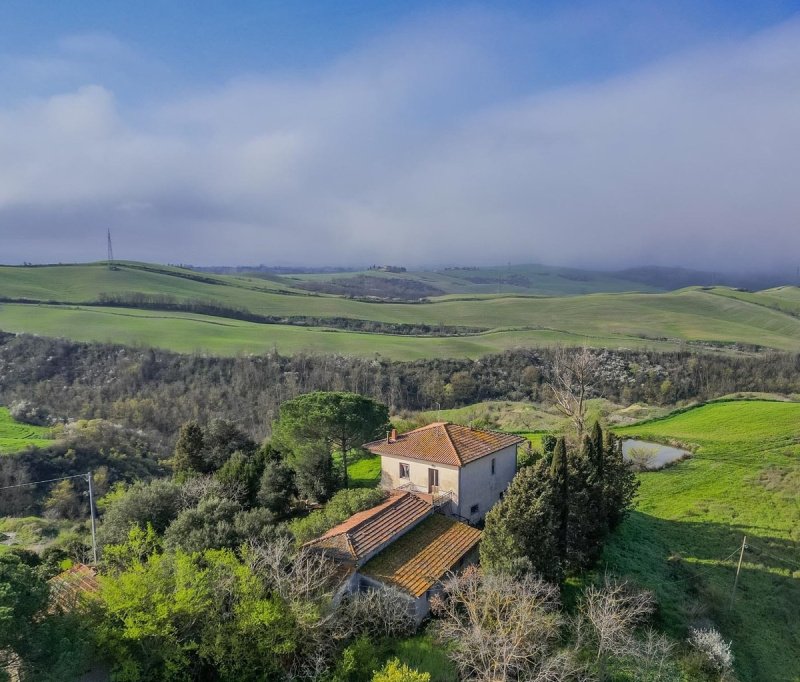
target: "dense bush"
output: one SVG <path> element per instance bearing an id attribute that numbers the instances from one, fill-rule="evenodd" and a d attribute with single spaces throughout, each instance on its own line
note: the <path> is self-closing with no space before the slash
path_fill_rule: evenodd
<path id="1" fill-rule="evenodd" d="M 377 489 L 347 489 L 335 494 L 323 509 L 312 512 L 307 516 L 290 522 L 290 529 L 298 542 L 302 543 L 319 536 L 334 526 L 342 522 L 354 514 L 379 504 L 386 496 L 385 491 Z"/>

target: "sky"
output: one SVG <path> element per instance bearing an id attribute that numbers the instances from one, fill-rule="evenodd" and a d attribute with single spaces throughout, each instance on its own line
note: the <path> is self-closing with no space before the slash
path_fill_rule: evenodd
<path id="1" fill-rule="evenodd" d="M 722 270 L 796 269 L 800 262 L 800 0 L 737 0 L 462 2 L 403 0 L 274 1 L 142 0 L 134 2 L 5 0 L 0 5 L 0 263 L 93 261 L 106 257 L 106 231 L 111 229 L 116 258 L 201 265 L 471 265 L 534 262 L 606 269 L 651 264 Z"/>

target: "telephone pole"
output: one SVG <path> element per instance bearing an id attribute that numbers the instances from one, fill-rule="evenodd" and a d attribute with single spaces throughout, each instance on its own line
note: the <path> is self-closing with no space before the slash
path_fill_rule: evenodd
<path id="1" fill-rule="evenodd" d="M 90 470 L 86 475 L 88 483 L 89 501 L 90 509 L 91 527 L 92 539 L 93 561 L 94 565 L 96 566 L 98 562 L 97 552 L 96 531 L 96 526 L 94 506 L 92 474 Z"/>
<path id="2" fill-rule="evenodd" d="M 746 534 L 743 538 L 739 558 L 735 575 L 735 578 L 731 595 L 731 599 L 730 603 L 729 610 L 733 610 L 736 589 L 743 560 L 743 557 L 746 546 Z"/>

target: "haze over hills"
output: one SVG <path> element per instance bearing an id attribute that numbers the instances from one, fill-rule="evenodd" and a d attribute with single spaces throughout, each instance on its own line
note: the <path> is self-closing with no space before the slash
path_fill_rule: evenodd
<path id="1" fill-rule="evenodd" d="M 268 275 L 249 274 L 223 275 L 144 263 L 118 262 L 110 269 L 106 263 L 0 268 L 0 330 L 81 340 L 149 345 L 184 352 L 199 351 L 222 355 L 265 352 L 276 349 L 283 353 L 305 351 L 365 355 L 379 354 L 396 359 L 435 357 L 475 357 L 512 348 L 560 344 L 616 348 L 698 349 L 752 352 L 760 347 L 800 351 L 800 289 L 791 285 L 753 292 L 727 287 L 690 287 L 668 291 L 606 274 L 537 266 L 410 272 L 371 271 L 359 273 Z"/>

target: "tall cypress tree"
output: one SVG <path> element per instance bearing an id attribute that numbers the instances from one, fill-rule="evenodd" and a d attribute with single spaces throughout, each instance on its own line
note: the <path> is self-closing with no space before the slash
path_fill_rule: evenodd
<path id="1" fill-rule="evenodd" d="M 205 457 L 205 442 L 203 430 L 199 423 L 195 421 L 189 421 L 182 425 L 176 445 L 172 462 L 173 469 L 178 473 L 207 473 L 208 467 Z"/>
<path id="2" fill-rule="evenodd" d="M 597 471 L 598 479 L 602 481 L 604 478 L 604 435 L 599 423 L 596 420 L 591 431 L 590 441 L 592 446 L 592 457 Z"/>
<path id="3" fill-rule="evenodd" d="M 558 553 L 562 563 L 566 565 L 568 542 L 569 524 L 570 502 L 569 470 L 565 438 L 559 438 L 554 449 L 550 466 L 550 472 L 554 490 L 553 501 L 557 523 L 557 541 Z"/>

